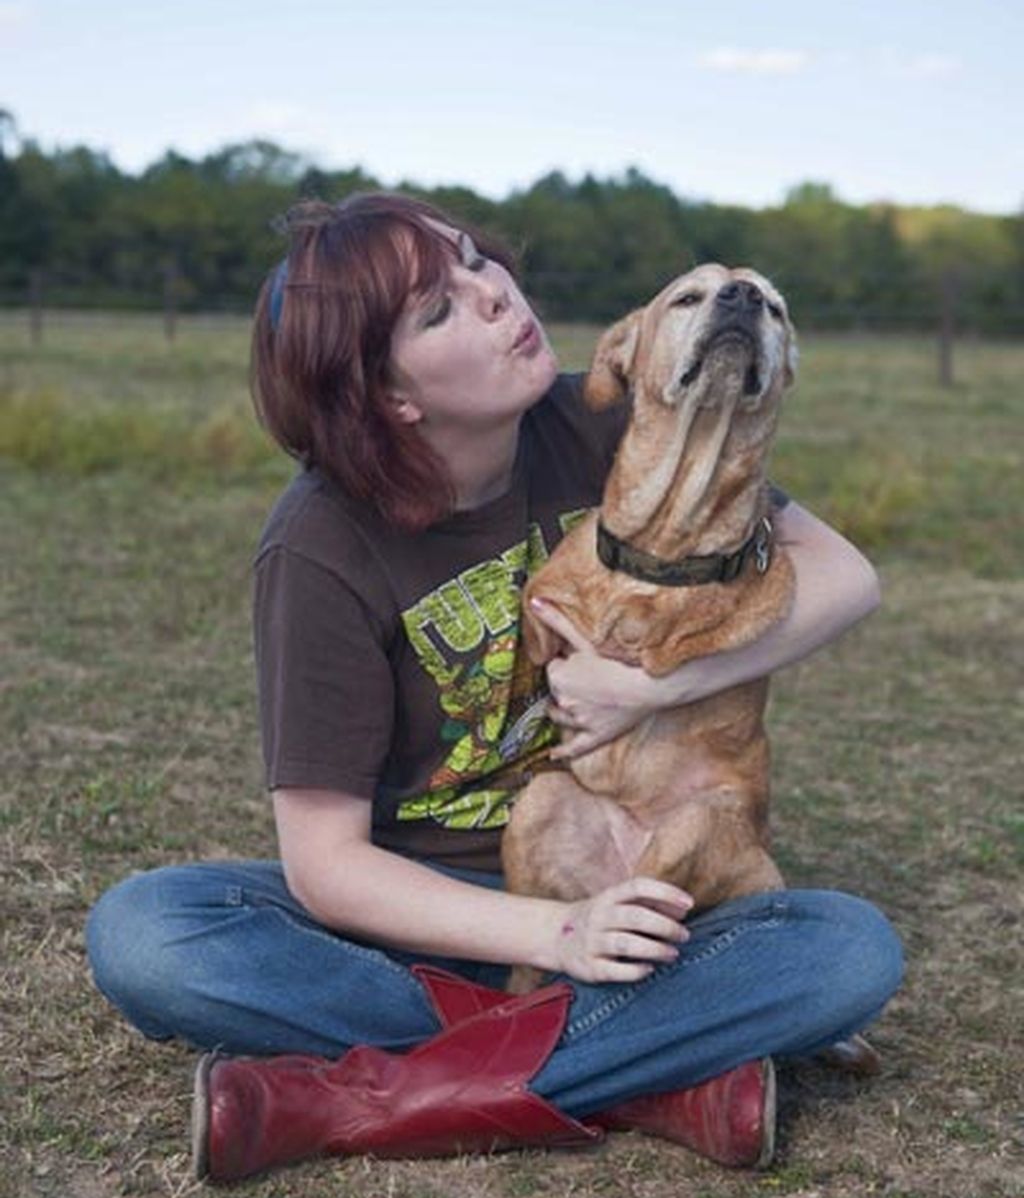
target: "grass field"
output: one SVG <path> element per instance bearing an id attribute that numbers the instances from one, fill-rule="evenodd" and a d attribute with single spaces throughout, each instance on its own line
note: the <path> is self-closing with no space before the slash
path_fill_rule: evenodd
<path id="1" fill-rule="evenodd" d="M 527 1194 L 646 1198 L 833 1198 L 1008 1198 L 1024 1194 L 1024 722 L 1024 345 L 961 345 L 954 390 L 939 390 L 932 343 L 915 339 L 807 338 L 799 383 L 785 411 L 774 476 L 806 505 L 839 525 L 878 561 L 886 594 L 883 611 L 835 646 L 775 680 L 772 705 L 776 846 L 791 883 L 852 889 L 880 903 L 901 929 L 909 960 L 908 982 L 873 1033 L 886 1061 L 882 1077 L 859 1083 L 808 1065 L 783 1067 L 780 1159 L 766 1175 L 728 1174 L 660 1142 L 628 1134 L 586 1154 L 521 1154 L 444 1162 L 320 1162 L 237 1188 L 243 1195 L 289 1198 L 521 1198 Z M 151 1045 L 129 1029 L 90 987 L 81 932 L 86 909 L 106 886 L 130 871 L 192 858 L 273 853 L 272 824 L 261 784 L 248 627 L 248 563 L 264 514 L 290 468 L 267 448 L 246 411 L 244 322 L 185 320 L 172 348 L 149 317 L 53 316 L 40 349 L 30 348 L 24 316 L 0 314 L 0 482 L 3 488 L 1 868 L 3 891 L 0 1051 L 0 1195 L 100 1198 L 123 1194 L 188 1195 L 187 1130 L 193 1052 L 179 1045 Z M 557 330 L 566 365 L 584 364 L 594 331 Z"/>

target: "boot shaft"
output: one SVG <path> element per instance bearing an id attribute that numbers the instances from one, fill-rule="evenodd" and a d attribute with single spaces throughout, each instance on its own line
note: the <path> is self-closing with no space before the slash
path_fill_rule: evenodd
<path id="1" fill-rule="evenodd" d="M 396 1054 L 369 1047 L 357 1047 L 335 1062 L 299 1057 L 266 1061 L 205 1057 L 196 1073 L 194 1152 L 197 1173 L 215 1180 L 230 1180 L 313 1155 L 344 1155 L 371 1152 L 379 1156 L 431 1156 L 523 1146 L 585 1144 L 600 1139 L 602 1133 L 568 1118 L 526 1087 L 547 1060 L 564 1027 L 572 989 L 563 985 L 502 1002 L 449 1028 L 406 1054 Z"/>

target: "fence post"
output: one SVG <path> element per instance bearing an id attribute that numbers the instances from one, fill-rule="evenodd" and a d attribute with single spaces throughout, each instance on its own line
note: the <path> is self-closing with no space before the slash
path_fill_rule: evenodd
<path id="1" fill-rule="evenodd" d="M 43 335 L 43 300 L 44 280 L 43 271 L 39 268 L 32 268 L 29 277 L 30 338 L 32 347 L 36 348 L 41 344 Z"/>
<path id="2" fill-rule="evenodd" d="M 942 272 L 939 281 L 939 384 L 944 387 L 954 387 L 953 346 L 955 334 L 955 314 L 958 286 L 958 282 L 954 269 L 948 268 Z"/>
<path id="3" fill-rule="evenodd" d="M 168 344 L 173 344 L 176 336 L 177 320 L 177 269 L 175 260 L 171 260 L 165 265 L 163 294 L 164 308 L 164 332 Z"/>

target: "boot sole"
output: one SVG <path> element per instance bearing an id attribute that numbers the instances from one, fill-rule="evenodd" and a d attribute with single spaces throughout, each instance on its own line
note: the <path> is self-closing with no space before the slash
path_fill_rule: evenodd
<path id="1" fill-rule="evenodd" d="M 880 1053 L 862 1036 L 856 1033 L 845 1040 L 837 1042 L 815 1054 L 818 1059 L 828 1066 L 838 1071 L 857 1077 L 873 1077 L 880 1073 L 882 1065 Z"/>
<path id="2" fill-rule="evenodd" d="M 765 1057 L 762 1066 L 762 1076 L 764 1088 L 763 1109 L 763 1120 L 764 1130 L 761 1151 L 753 1167 L 757 1169 L 765 1169 L 771 1164 L 775 1153 L 777 1102 L 777 1088 L 775 1071 L 772 1058 Z"/>
<path id="3" fill-rule="evenodd" d="M 201 1058 L 196 1068 L 194 1080 L 191 1132 L 191 1151 L 193 1176 L 200 1182 L 209 1176 L 209 1108 L 208 1104 L 210 1072 L 217 1057 L 217 1053 L 208 1053 Z"/>

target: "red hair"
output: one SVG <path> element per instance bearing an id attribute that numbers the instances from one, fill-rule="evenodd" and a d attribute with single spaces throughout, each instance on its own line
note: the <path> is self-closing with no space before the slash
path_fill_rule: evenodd
<path id="1" fill-rule="evenodd" d="M 513 271 L 511 253 L 493 238 L 460 224 L 425 202 L 393 193 L 357 193 L 334 205 L 318 201 L 306 201 L 292 208 L 284 219 L 291 238 L 282 293 L 271 272 L 261 290 L 256 308 L 251 360 L 251 389 L 258 418 L 285 451 L 310 466 L 318 466 L 350 496 L 373 504 L 390 523 L 413 532 L 436 522 L 454 511 L 454 488 L 445 465 L 414 427 L 399 421 L 389 400 L 392 331 L 410 297 L 443 289 L 456 255 L 452 244 L 436 227 L 438 223 L 469 232 L 481 252 Z"/>

